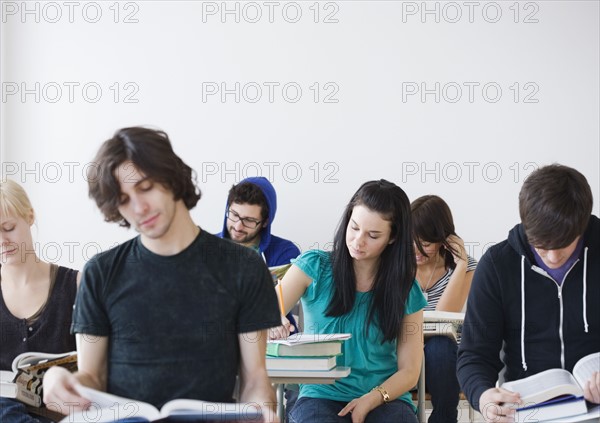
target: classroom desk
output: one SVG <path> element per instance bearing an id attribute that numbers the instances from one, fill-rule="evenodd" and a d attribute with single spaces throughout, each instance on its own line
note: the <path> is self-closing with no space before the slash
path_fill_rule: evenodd
<path id="1" fill-rule="evenodd" d="M 327 371 L 278 370 L 267 370 L 271 382 L 276 385 L 277 401 L 277 410 L 280 421 L 284 422 L 284 388 L 285 384 L 332 384 L 337 380 L 348 376 L 352 370 L 348 367 L 341 367 L 339 366 L 331 370 Z"/>

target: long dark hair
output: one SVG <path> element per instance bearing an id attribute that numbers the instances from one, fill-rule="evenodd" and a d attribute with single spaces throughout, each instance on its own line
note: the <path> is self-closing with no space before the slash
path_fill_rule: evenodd
<path id="1" fill-rule="evenodd" d="M 424 256 L 429 257 L 424 250 L 422 245 L 422 241 L 430 243 L 441 243 L 441 253 L 444 258 L 446 269 L 453 269 L 457 266 L 452 256 L 459 253 L 453 246 L 448 243 L 447 238 L 451 235 L 457 236 L 453 219 L 450 209 L 446 202 L 438 196 L 432 195 L 426 195 L 414 200 L 411 204 L 414 242 L 417 248 Z"/>
<path id="2" fill-rule="evenodd" d="M 194 208 L 202 195 L 196 184 L 196 173 L 175 154 L 168 136 L 165 132 L 142 127 L 131 127 L 118 130 L 113 137 L 102 144 L 94 160 L 94 165 L 88 168 L 88 182 L 89 196 L 94 199 L 97 205 L 103 214 L 106 222 L 118 222 L 120 226 L 129 227 L 130 225 L 121 215 L 119 211 L 120 185 L 114 173 L 116 168 L 126 161 L 132 161 L 137 168 L 153 181 L 161 184 L 172 192 L 175 200 L 182 200 L 188 210 Z"/>
<path id="3" fill-rule="evenodd" d="M 392 182 L 382 180 L 365 182 L 353 196 L 347 206 L 335 233 L 332 257 L 334 288 L 331 299 L 326 312 L 327 316 L 340 316 L 350 312 L 354 305 L 356 294 L 356 277 L 351 256 L 346 245 L 346 232 L 354 207 L 358 205 L 363 205 L 372 211 L 380 213 L 383 218 L 391 222 L 391 237 L 392 243 L 387 245 L 381 255 L 372 290 L 373 296 L 365 328 L 373 321 L 377 322 L 383 334 L 382 342 L 395 340 L 401 335 L 402 323 L 405 312 L 405 304 L 414 281 L 416 272 L 416 264 L 412 246 L 412 235 L 410 205 L 408 198 L 403 190 Z"/>

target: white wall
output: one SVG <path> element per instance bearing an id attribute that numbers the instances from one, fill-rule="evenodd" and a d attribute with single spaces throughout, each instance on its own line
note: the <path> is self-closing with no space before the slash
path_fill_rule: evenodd
<path id="1" fill-rule="evenodd" d="M 453 210 L 458 231 L 478 258 L 485 246 L 505 238 L 508 230 L 518 221 L 517 194 L 525 176 L 535 167 L 557 161 L 578 168 L 588 179 L 596 196 L 599 191 L 599 3 L 595 1 L 402 2 L 398 1 L 278 2 L 38 2 L 2 1 L 2 87 L 1 136 L 2 172 L 24 184 L 38 212 L 37 240 L 42 257 L 80 269 L 87 257 L 135 234 L 105 222 L 90 199 L 82 172 L 100 145 L 122 126 L 149 125 L 168 131 L 177 153 L 197 171 L 203 197 L 192 216 L 206 231 L 219 231 L 228 188 L 245 176 L 261 174 L 270 178 L 278 192 L 280 205 L 273 232 L 296 241 L 302 249 L 327 246 L 349 196 L 366 180 L 386 177 L 404 188 L 411 199 L 432 192 L 445 198 Z M 223 98 L 209 90 L 234 89 Z M 235 83 L 239 83 L 239 102 L 235 102 Z M 295 103 L 296 86 L 303 90 Z"/>

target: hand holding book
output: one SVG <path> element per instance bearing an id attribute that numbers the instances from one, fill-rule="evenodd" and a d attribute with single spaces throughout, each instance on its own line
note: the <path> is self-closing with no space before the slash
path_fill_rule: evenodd
<path id="1" fill-rule="evenodd" d="M 479 410 L 486 423 L 502 421 L 506 417 L 512 418 L 516 414 L 516 407 L 523 404 L 519 394 L 502 388 L 493 387 L 483 392 L 479 400 Z"/>
<path id="2" fill-rule="evenodd" d="M 515 421 L 521 421 L 535 419 L 541 421 L 556 418 L 575 416 L 587 413 L 588 409 L 584 399 L 586 387 L 590 386 L 589 393 L 592 400 L 600 382 L 598 372 L 600 365 L 600 352 L 587 355 L 582 358 L 575 364 L 572 374 L 563 369 L 550 369 L 522 379 L 504 383 L 501 387 L 506 390 L 518 393 L 522 401 L 515 415 Z"/>

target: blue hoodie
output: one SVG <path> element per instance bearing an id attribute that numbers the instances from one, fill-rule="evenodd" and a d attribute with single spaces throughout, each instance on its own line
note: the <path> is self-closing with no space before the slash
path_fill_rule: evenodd
<path id="1" fill-rule="evenodd" d="M 259 252 L 263 257 L 268 267 L 278 266 L 290 263 L 291 259 L 298 257 L 300 255 L 300 251 L 296 245 L 290 241 L 271 234 L 271 226 L 276 214 L 277 204 L 276 192 L 274 188 L 267 178 L 263 177 L 249 177 L 239 182 L 242 183 L 247 182 L 258 186 L 265 196 L 269 208 L 268 225 L 262 229 L 260 236 Z M 225 214 L 222 230 L 217 236 L 228 239 L 227 220 L 226 213 L 229 206 L 226 201 Z M 286 317 L 296 329 L 292 333 L 296 333 L 298 326 L 291 312 Z"/>
<path id="2" fill-rule="evenodd" d="M 277 206 L 277 202 L 276 193 L 274 188 L 267 178 L 263 177 L 249 177 L 239 182 L 242 183 L 251 183 L 258 186 L 265 196 L 269 208 L 268 225 L 262 229 L 260 236 L 259 252 L 264 258 L 266 263 L 269 267 L 282 265 L 290 263 L 290 260 L 299 256 L 300 251 L 296 245 L 290 241 L 271 234 L 271 226 L 275 217 Z M 227 218 L 225 215 L 222 230 L 217 236 L 229 239 L 227 227 Z M 225 213 L 228 208 L 228 204 L 226 204 Z"/>

